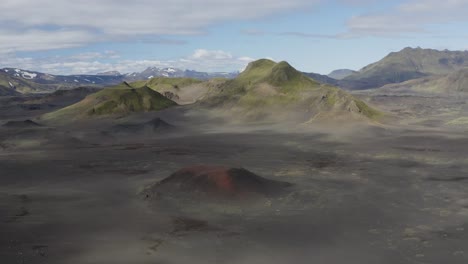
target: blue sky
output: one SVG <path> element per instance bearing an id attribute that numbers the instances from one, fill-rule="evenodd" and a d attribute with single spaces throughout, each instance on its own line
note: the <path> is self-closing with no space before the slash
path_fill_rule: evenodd
<path id="1" fill-rule="evenodd" d="M 248 62 L 261 58 L 271 58 L 278 61 L 286 60 L 299 70 L 326 74 L 335 69 L 343 68 L 358 69 L 383 57 L 391 51 L 397 51 L 407 46 L 440 49 L 463 50 L 468 49 L 468 15 L 468 0 L 408 0 L 388 1 L 366 0 L 336 0 L 332 1 L 314 0 L 174 0 L 170 1 L 150 0 L 83 0 L 79 1 L 61 0 L 2 0 L 0 4 L 0 67 L 15 67 L 57 74 L 71 74 L 94 73 L 112 70 L 123 72 L 141 71 L 147 67 L 175 67 L 205 71 L 234 71 L 243 69 Z"/>

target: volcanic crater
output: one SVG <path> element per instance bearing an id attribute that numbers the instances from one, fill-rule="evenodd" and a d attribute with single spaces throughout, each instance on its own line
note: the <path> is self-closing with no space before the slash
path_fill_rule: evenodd
<path id="1" fill-rule="evenodd" d="M 223 166 L 201 165 L 186 167 L 177 171 L 161 181 L 146 189 L 144 193 L 146 199 L 157 197 L 163 198 L 168 196 L 172 197 L 187 198 L 215 198 L 239 200 L 260 197 L 272 197 L 283 193 L 289 187 L 293 185 L 291 183 L 267 179 L 257 175 L 243 168 L 232 168 Z"/>

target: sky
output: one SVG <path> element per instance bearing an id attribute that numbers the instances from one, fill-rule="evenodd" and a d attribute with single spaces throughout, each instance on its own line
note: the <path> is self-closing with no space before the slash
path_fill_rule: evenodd
<path id="1" fill-rule="evenodd" d="M 398 51 L 408 46 L 437 49 L 468 50 L 468 0 L 394 0 L 390 1 L 362 0 L 163 0 L 0 0 L 0 67 L 11 67 L 56 74 L 92 74 L 108 71 L 117 71 L 124 73 L 141 71 L 148 67 L 171 67 L 212 72 L 242 70 L 251 61 L 262 58 L 268 58 L 278 61 L 285 60 L 301 71 L 327 74 L 333 70 L 345 68 L 357 70 L 386 56 L 389 52 Z"/>

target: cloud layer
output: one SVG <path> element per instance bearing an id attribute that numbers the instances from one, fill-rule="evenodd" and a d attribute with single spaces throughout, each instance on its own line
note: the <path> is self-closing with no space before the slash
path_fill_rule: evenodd
<path id="1" fill-rule="evenodd" d="M 353 37 L 366 36 L 414 36 L 420 34 L 437 34 L 441 32 L 432 32 L 431 26 L 444 24 L 461 22 L 465 23 L 468 22 L 468 17 L 466 14 L 468 11 L 468 0 L 447 0 L 443 1 L 435 0 L 409 0 L 393 9 L 387 10 L 380 13 L 376 13 L 356 16 L 350 19 L 347 24 L 348 28 L 348 35 Z"/>
<path id="2" fill-rule="evenodd" d="M 173 0 L 169 1 L 155 0 L 60 0 L 1 0 L 0 7 L 2 14 L 0 18 L 0 28 L 8 29 L 0 32 L 0 52 L 28 51 L 74 47 L 100 41 L 133 41 L 137 39 L 144 39 L 148 36 L 200 34 L 205 31 L 207 26 L 217 23 L 227 21 L 249 20 L 310 6 L 316 1 L 306 0 L 211 0 Z M 160 41 L 171 42 L 171 39 L 156 39 Z"/>
<path id="3" fill-rule="evenodd" d="M 106 71 L 118 71 L 122 73 L 127 73 L 137 71 L 141 71 L 148 67 L 176 67 L 182 69 L 187 69 L 211 72 L 235 69 L 241 70 L 250 62 L 255 59 L 243 56 L 235 56 L 228 52 L 220 50 L 210 50 L 200 49 L 194 51 L 191 55 L 172 60 L 135 60 L 121 59 L 119 55 L 115 51 L 95 52 L 89 52 L 77 54 L 65 57 L 61 56 L 37 59 L 33 58 L 18 58 L 14 55 L 6 56 L 1 64 L 10 65 L 19 68 L 33 70 L 53 74 L 93 74 Z"/>

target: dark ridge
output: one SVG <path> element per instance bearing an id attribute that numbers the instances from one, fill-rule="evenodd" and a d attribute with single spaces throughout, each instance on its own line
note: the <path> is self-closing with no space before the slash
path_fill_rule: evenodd
<path id="1" fill-rule="evenodd" d="M 60 89 L 50 94 L 49 96 L 60 96 L 72 94 L 88 94 L 96 92 L 102 89 L 98 88 L 90 87 L 76 87 L 78 88 L 68 89 Z"/>
<path id="2" fill-rule="evenodd" d="M 160 132 L 167 131 L 176 127 L 168 123 L 162 119 L 158 117 L 144 123 L 140 123 L 134 124 L 136 123 L 122 124 L 117 125 L 113 128 L 115 128 L 116 132 L 140 132 L 145 131 Z"/>
<path id="3" fill-rule="evenodd" d="M 126 81 L 124 81 L 123 84 L 130 88 L 135 88 L 133 87 Z"/>
<path id="4" fill-rule="evenodd" d="M 1 126 L 4 126 L 2 127 L 15 128 L 28 128 L 35 127 L 39 127 L 43 126 L 33 121 L 28 119 L 29 120 L 19 121 L 9 121 Z"/>
<path id="5" fill-rule="evenodd" d="M 426 180 L 432 181 L 441 182 L 457 182 L 464 181 L 468 180 L 468 177 L 464 176 L 460 176 L 458 177 L 442 178 L 434 177 L 430 177 Z"/>

